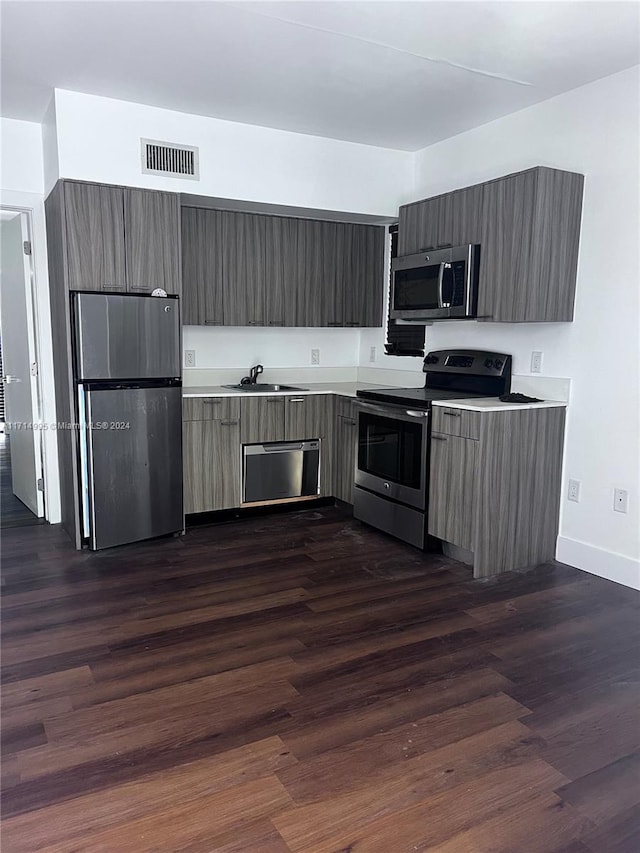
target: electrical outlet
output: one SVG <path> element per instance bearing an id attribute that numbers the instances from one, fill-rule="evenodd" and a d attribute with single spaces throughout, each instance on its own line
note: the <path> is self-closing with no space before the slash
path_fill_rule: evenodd
<path id="1" fill-rule="evenodd" d="M 569 501 L 579 502 L 580 498 L 580 481 L 570 479 L 568 483 L 568 494 L 567 496 Z"/>
<path id="2" fill-rule="evenodd" d="M 540 374 L 542 370 L 543 353 L 539 351 L 533 351 L 531 357 L 531 373 L 535 373 Z"/>
<path id="3" fill-rule="evenodd" d="M 316 348 L 315 348 L 311 350 L 311 364 L 314 365 L 319 365 L 320 363 L 320 350 Z"/>
<path id="4" fill-rule="evenodd" d="M 614 491 L 614 503 L 613 507 L 615 512 L 628 513 L 628 490 L 616 488 Z"/>
<path id="5" fill-rule="evenodd" d="M 375 345 L 370 347 L 369 362 L 373 362 L 372 363 L 376 361 L 376 349 Z"/>
<path id="6" fill-rule="evenodd" d="M 195 350 L 185 350 L 184 355 L 184 366 L 191 368 L 196 366 L 196 354 Z"/>

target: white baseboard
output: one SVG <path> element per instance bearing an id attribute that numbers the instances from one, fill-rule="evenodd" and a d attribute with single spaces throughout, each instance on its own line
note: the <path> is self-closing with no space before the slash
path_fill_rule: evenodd
<path id="1" fill-rule="evenodd" d="M 560 536 L 557 541 L 556 556 L 557 560 L 579 569 L 629 587 L 640 590 L 640 561 L 623 555 L 601 549 L 583 542 Z"/>

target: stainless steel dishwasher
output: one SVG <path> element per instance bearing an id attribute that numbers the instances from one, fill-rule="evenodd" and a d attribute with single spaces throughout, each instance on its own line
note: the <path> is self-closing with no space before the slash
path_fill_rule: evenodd
<path id="1" fill-rule="evenodd" d="M 243 463 L 243 504 L 249 504 L 300 499 L 318 495 L 320 491 L 320 466 L 321 444 L 319 439 L 312 440 L 245 445 Z"/>

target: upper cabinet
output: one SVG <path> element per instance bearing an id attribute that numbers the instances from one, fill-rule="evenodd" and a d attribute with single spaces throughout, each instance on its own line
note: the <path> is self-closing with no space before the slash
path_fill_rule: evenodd
<path id="1" fill-rule="evenodd" d="M 555 322 L 572 320 L 576 280 L 584 177 L 578 174 L 540 167 L 484 184 L 483 194 L 480 275 L 478 298 L 478 317 L 489 320 L 507 322 Z"/>
<path id="2" fill-rule="evenodd" d="M 373 327 L 382 325 L 383 291 L 380 283 L 384 266 L 385 230 L 379 227 L 357 224 L 348 224 L 341 226 L 344 237 L 344 254 L 341 258 L 341 266 L 337 273 L 342 304 L 342 325 L 349 327 Z"/>
<path id="3" fill-rule="evenodd" d="M 66 225 L 67 259 L 67 277 L 69 290 L 103 290 L 126 291 L 124 211 L 123 190 L 117 187 L 65 182 L 63 195 Z"/>
<path id="4" fill-rule="evenodd" d="M 182 262 L 184 297 L 183 316 L 186 324 L 241 326 L 353 327 L 381 326 L 385 278 L 384 267 L 385 227 L 195 208 L 182 208 Z"/>
<path id="5" fill-rule="evenodd" d="M 124 189 L 125 247 L 128 291 L 149 294 L 154 288 L 162 288 L 169 294 L 180 293 L 180 209 L 178 195 L 170 193 L 137 189 Z"/>
<path id="6" fill-rule="evenodd" d="M 584 177 L 578 174 L 542 167 L 536 168 L 408 205 L 400 208 L 398 242 L 398 255 L 405 255 L 448 245 L 480 244 L 480 276 L 478 294 L 478 320 L 498 322 L 555 322 L 572 320 L 575 291 Z"/>
<path id="7" fill-rule="evenodd" d="M 178 198 L 175 194 L 69 181 L 62 181 L 62 192 L 56 194 L 56 204 L 62 204 L 59 214 L 64 225 L 63 234 L 67 245 L 63 255 L 66 259 L 65 281 L 69 290 L 90 290 L 112 292 L 148 293 L 158 287 L 173 295 L 180 293 L 180 211 Z"/>
<path id="8" fill-rule="evenodd" d="M 398 238 L 398 255 L 409 255 L 425 250 L 480 242 L 481 236 L 483 193 L 483 185 L 478 185 L 400 207 Z"/>
<path id="9" fill-rule="evenodd" d="M 223 290 L 222 267 L 222 232 L 223 212 L 184 207 L 181 213 L 182 241 L 182 281 L 183 297 L 182 311 L 183 323 L 187 325 L 223 325 Z"/>
<path id="10" fill-rule="evenodd" d="M 284 286 L 280 220 L 275 217 L 235 212 L 223 212 L 221 256 L 223 289 L 223 308 L 224 324 L 234 326 L 284 326 Z"/>

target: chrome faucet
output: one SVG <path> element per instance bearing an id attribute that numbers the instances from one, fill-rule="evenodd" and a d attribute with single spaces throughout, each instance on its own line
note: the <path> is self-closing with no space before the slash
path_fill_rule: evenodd
<path id="1" fill-rule="evenodd" d="M 260 364 L 258 364 L 252 367 L 251 367 L 249 376 L 246 376 L 241 379 L 241 385 L 250 384 L 254 385 L 257 383 L 257 379 L 260 374 L 263 373 L 264 367 Z"/>

